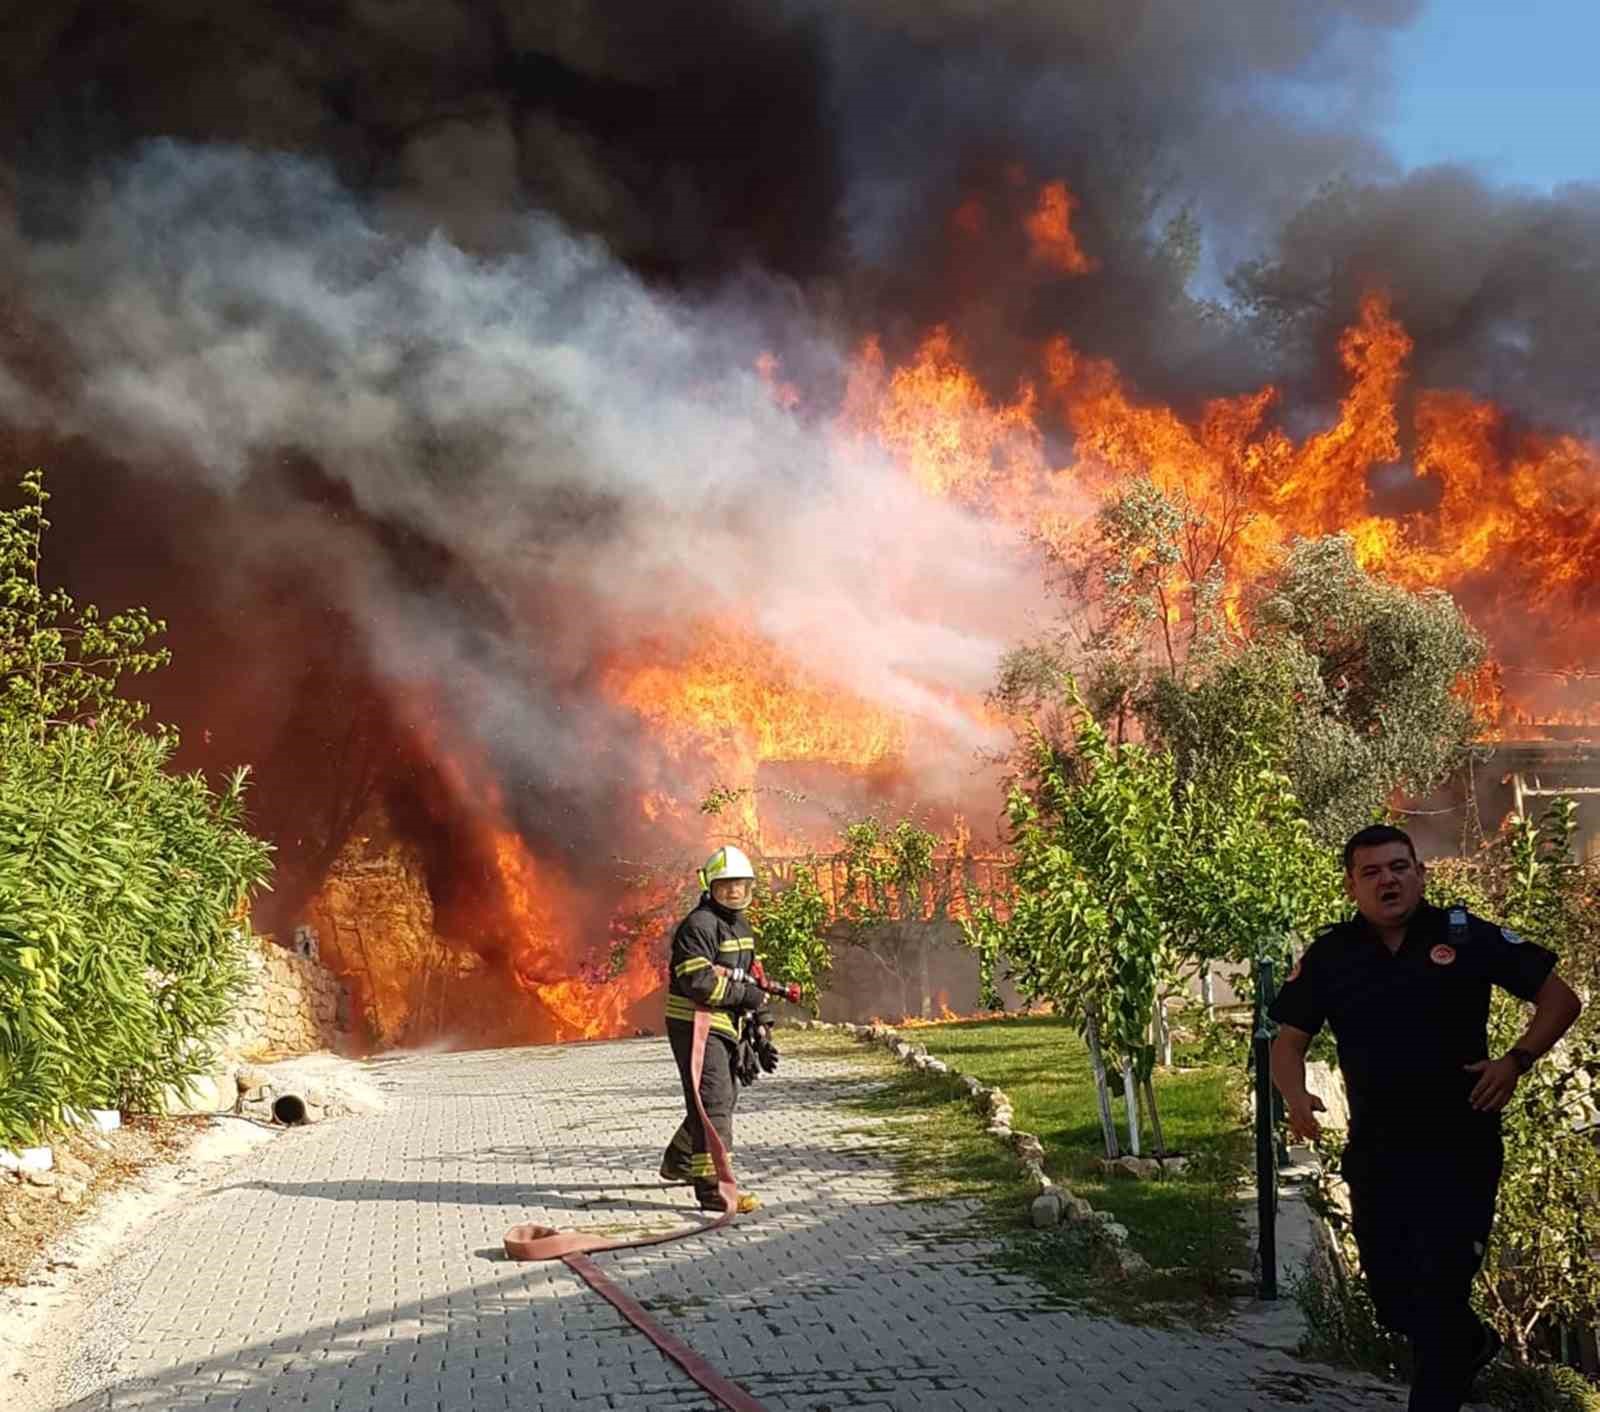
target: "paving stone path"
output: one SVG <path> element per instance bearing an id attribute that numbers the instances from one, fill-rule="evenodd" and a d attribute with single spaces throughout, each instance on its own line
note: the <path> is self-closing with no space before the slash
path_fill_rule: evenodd
<path id="1" fill-rule="evenodd" d="M 385 1113 L 292 1130 L 159 1221 L 125 1254 L 73 1339 L 64 1404 L 76 1409 L 337 1409 L 343 1412 L 495 1412 L 499 1409 L 711 1409 L 716 1405 L 563 1266 L 507 1263 L 498 1246 L 504 1229 L 522 1219 L 564 1226 L 679 1225 L 688 1195 L 654 1181 L 660 1149 L 679 1118 L 679 1089 L 664 1039 L 401 1058 L 367 1066 L 390 1100 Z M 780 1075 L 744 1092 L 738 1127 L 738 1170 L 768 1204 L 728 1232 L 597 1258 L 624 1288 L 775 1412 L 911 1409 L 1085 1409 L 1091 1412 L 1350 1412 L 1402 1405 L 1395 1393 L 1231 1338 L 1136 1328 L 1056 1309 L 1031 1282 L 995 1271 L 961 1230 L 962 1207 L 897 1200 L 881 1140 L 837 1099 L 866 1081 L 845 1062 L 786 1058 Z"/>

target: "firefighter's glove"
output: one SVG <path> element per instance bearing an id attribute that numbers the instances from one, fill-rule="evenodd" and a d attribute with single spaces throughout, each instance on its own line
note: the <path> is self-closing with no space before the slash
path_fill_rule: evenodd
<path id="1" fill-rule="evenodd" d="M 763 1017 L 758 1017 L 758 1021 L 753 1030 L 753 1043 L 761 1069 L 768 1074 L 775 1073 L 778 1067 L 780 1055 L 779 1050 L 773 1040 L 770 1023 L 758 1023 Z"/>
<path id="2" fill-rule="evenodd" d="M 782 996 L 791 1004 L 799 1006 L 802 999 L 802 989 L 798 983 L 790 983 L 783 989 Z"/>
<path id="3" fill-rule="evenodd" d="M 739 1041 L 734 1067 L 734 1074 L 740 1085 L 749 1086 L 759 1077 L 763 1066 L 757 1045 L 747 1034 Z"/>

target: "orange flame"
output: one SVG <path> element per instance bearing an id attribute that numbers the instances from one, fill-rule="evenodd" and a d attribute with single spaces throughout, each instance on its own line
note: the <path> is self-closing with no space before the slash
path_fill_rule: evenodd
<path id="1" fill-rule="evenodd" d="M 653 726 L 658 739 L 677 755 L 692 750 L 719 752 L 743 781 L 760 762 L 820 760 L 851 768 L 867 768 L 905 751 L 905 722 L 814 679 L 761 639 L 725 628 L 702 625 L 688 649 L 662 646 L 658 660 L 612 666 L 604 678 L 608 693 Z"/>
<path id="2" fill-rule="evenodd" d="M 1035 260 L 1061 273 L 1072 275 L 1084 275 L 1093 271 L 1097 266 L 1082 250 L 1072 229 L 1071 218 L 1079 203 L 1063 181 L 1052 181 L 1042 187 L 1034 210 L 1024 223 Z"/>
<path id="3" fill-rule="evenodd" d="M 1132 477 L 1145 477 L 1211 528 L 1194 532 L 1175 579 L 1222 567 L 1231 589 L 1224 608 L 1239 623 L 1238 591 L 1271 569 L 1293 538 L 1342 531 L 1352 536 L 1360 563 L 1412 588 L 1441 587 L 1460 595 L 1492 639 L 1551 664 L 1572 663 L 1594 646 L 1587 601 L 1600 584 L 1600 449 L 1575 437 L 1512 431 L 1500 410 L 1461 393 L 1423 389 L 1412 394 L 1408 444 L 1414 476 L 1439 488 L 1437 508 L 1398 515 L 1382 514 L 1369 483 L 1374 470 L 1403 466 L 1401 405 L 1412 343 L 1382 294 L 1373 293 L 1339 343 L 1349 384 L 1333 424 L 1298 444 L 1268 420 L 1279 396 L 1273 387 L 1207 404 L 1193 421 L 1170 408 L 1138 402 L 1110 363 L 1085 357 L 1059 336 L 1040 350 L 1042 384 L 1074 437 L 1074 464 L 1054 471 L 1045 464 L 1041 401 L 1029 384 L 1012 404 L 994 404 L 960 357 L 949 329 L 935 328 L 906 366 L 888 372 L 877 343 L 868 341 L 859 355 L 842 419 L 852 428 L 868 428 L 926 492 L 964 501 L 1062 550 L 1082 542 L 1091 525 L 1081 497 L 1105 494 Z M 1500 713 L 1498 696 L 1475 698 Z M 1600 720 L 1592 704 L 1578 713 Z"/>

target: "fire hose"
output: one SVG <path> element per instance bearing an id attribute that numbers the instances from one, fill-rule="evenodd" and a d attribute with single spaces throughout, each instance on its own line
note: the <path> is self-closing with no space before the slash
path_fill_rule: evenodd
<path id="1" fill-rule="evenodd" d="M 509 1258 L 520 1261 L 561 1261 L 606 1300 L 729 1412 L 766 1412 L 762 1404 L 738 1384 L 723 1376 L 701 1355 L 656 1323 L 642 1306 L 618 1286 L 588 1257 L 595 1252 L 647 1247 L 721 1229 L 733 1223 L 738 1215 L 739 1194 L 727 1150 L 706 1113 L 699 1094 L 712 1012 L 700 1007 L 694 1014 L 690 1087 L 718 1180 L 717 1191 L 723 1203 L 723 1213 L 715 1219 L 660 1234 L 632 1239 L 614 1239 L 528 1223 L 513 1226 L 504 1235 L 504 1247 Z M 765 993 L 796 1001 L 799 987 L 775 985 L 747 975 L 741 978 Z"/>

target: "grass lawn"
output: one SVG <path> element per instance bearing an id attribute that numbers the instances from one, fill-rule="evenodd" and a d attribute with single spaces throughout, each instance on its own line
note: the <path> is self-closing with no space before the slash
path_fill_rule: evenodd
<path id="1" fill-rule="evenodd" d="M 1091 1277 L 1080 1235 L 1069 1228 L 1038 1234 L 1027 1229 L 1026 1214 L 1031 1194 L 1012 1155 L 988 1136 L 966 1093 L 954 1082 L 900 1067 L 876 1047 L 829 1032 L 788 1032 L 783 1045 L 800 1053 L 854 1055 L 882 1076 L 886 1086 L 855 1102 L 861 1111 L 906 1127 L 899 1174 L 909 1193 L 934 1197 L 972 1197 L 984 1202 L 990 1226 L 1007 1234 L 1013 1262 L 1064 1294 L 1129 1316 L 1137 1306 L 1188 1306 L 1191 1312 L 1236 1292 L 1232 1273 L 1248 1264 L 1248 1251 L 1236 1189 L 1249 1161 L 1249 1137 L 1239 1120 L 1238 1089 L 1244 1077 L 1219 1068 L 1156 1074 L 1156 1087 L 1168 1149 L 1198 1155 L 1194 1173 L 1154 1183 L 1102 1177 L 1094 1163 L 1104 1152 L 1087 1053 L 1073 1026 L 1051 1017 L 951 1022 L 901 1032 L 962 1072 L 1003 1089 L 1013 1099 L 1016 1127 L 1040 1136 L 1051 1176 L 1128 1226 L 1131 1243 L 1158 1272 L 1138 1288 L 1111 1289 Z M 1113 1109 L 1122 1122 L 1120 1098 Z"/>

